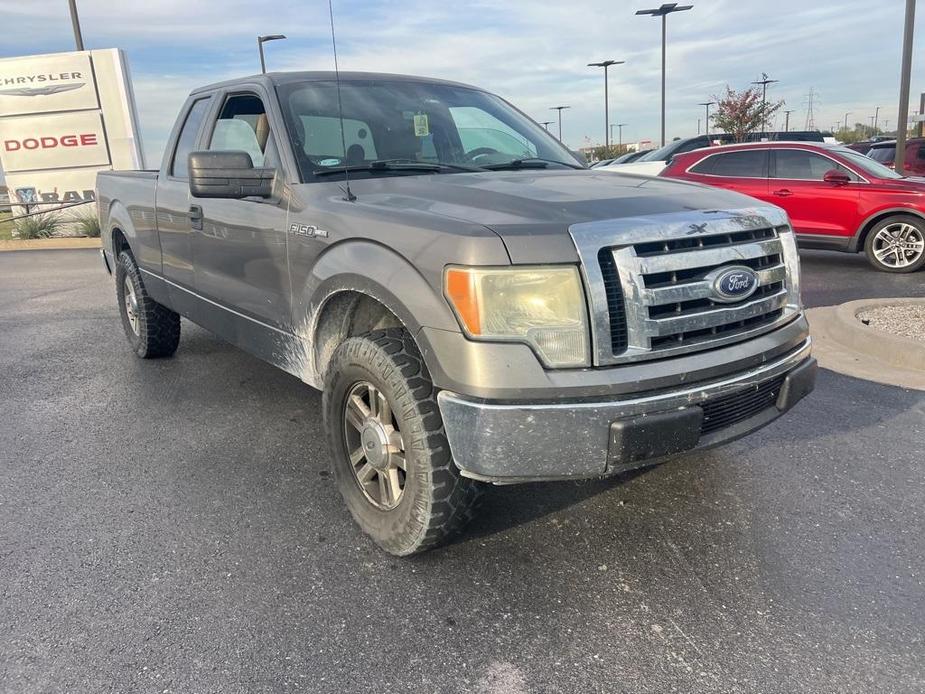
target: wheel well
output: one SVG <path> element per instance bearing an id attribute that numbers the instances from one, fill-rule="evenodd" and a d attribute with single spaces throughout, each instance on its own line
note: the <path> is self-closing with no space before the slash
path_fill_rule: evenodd
<path id="1" fill-rule="evenodd" d="M 879 214 L 867 222 L 858 236 L 857 248 L 857 252 L 863 252 L 866 241 L 868 235 L 875 225 L 884 220 L 891 217 L 901 217 L 903 216 L 910 217 L 919 221 L 925 223 L 925 218 L 911 211 L 892 210 Z"/>
<path id="2" fill-rule="evenodd" d="M 115 258 L 117 258 L 122 251 L 125 250 L 131 253 L 131 249 L 121 229 L 115 228 L 112 231 L 112 247 Z"/>
<path id="3" fill-rule="evenodd" d="M 372 331 L 394 327 L 405 327 L 397 316 L 381 303 L 369 295 L 354 291 L 344 291 L 336 294 L 325 303 L 321 310 L 314 336 L 314 355 L 316 372 L 322 380 L 332 356 L 337 347 L 347 338 Z"/>

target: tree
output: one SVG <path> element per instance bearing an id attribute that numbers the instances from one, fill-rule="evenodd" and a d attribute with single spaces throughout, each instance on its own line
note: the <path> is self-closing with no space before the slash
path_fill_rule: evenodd
<path id="1" fill-rule="evenodd" d="M 594 147 L 591 151 L 591 160 L 595 162 L 618 157 L 630 151 L 629 146 L 625 144 L 620 145 L 614 144 L 608 147 L 604 146 L 600 146 Z"/>
<path id="2" fill-rule="evenodd" d="M 870 140 L 875 136 L 882 135 L 883 131 L 879 128 L 875 129 L 871 126 L 860 123 L 855 123 L 853 129 L 840 128 L 834 135 L 838 141 L 847 144 Z"/>
<path id="3" fill-rule="evenodd" d="M 744 142 L 749 134 L 763 130 L 772 117 L 784 104 L 783 100 L 763 103 L 761 93 L 757 88 L 751 88 L 738 92 L 727 85 L 725 96 L 721 97 L 714 95 L 713 100 L 717 102 L 717 110 L 711 117 L 715 128 L 731 134 L 736 142 Z"/>

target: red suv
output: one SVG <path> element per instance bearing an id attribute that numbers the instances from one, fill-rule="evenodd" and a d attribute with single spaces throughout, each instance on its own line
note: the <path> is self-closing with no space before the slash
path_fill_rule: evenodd
<path id="1" fill-rule="evenodd" d="M 765 142 L 700 149 L 674 157 L 660 175 L 733 190 L 780 206 L 788 213 L 801 247 L 857 252 L 863 249 L 874 268 L 888 272 L 913 272 L 925 265 L 925 179 L 904 178 L 889 168 L 845 147 L 797 142 Z"/>

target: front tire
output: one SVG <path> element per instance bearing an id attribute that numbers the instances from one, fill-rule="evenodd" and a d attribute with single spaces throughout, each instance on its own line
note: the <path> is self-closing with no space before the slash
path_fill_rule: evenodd
<path id="1" fill-rule="evenodd" d="M 178 348 L 180 336 L 180 315 L 156 302 L 148 296 L 141 274 L 131 253 L 123 250 L 119 255 L 115 273 L 117 300 L 125 334 L 134 352 L 141 358 L 155 358 L 172 356 Z"/>
<path id="2" fill-rule="evenodd" d="M 908 273 L 917 271 L 925 265 L 925 221 L 914 217 L 899 215 L 890 217 L 876 224 L 870 231 L 865 240 L 865 254 L 872 266 L 878 270 L 893 273 Z"/>
<path id="3" fill-rule="evenodd" d="M 414 342 L 406 330 L 394 328 L 347 339 L 337 348 L 327 369 L 323 400 L 324 419 L 338 488 L 357 524 L 381 547 L 393 555 L 405 556 L 428 550 L 449 540 L 471 517 L 483 485 L 461 476 L 453 461 L 438 408 L 435 388 Z"/>

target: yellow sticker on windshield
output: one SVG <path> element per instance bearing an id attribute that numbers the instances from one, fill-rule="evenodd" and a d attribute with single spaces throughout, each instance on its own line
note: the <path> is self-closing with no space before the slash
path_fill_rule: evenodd
<path id="1" fill-rule="evenodd" d="M 413 118 L 415 136 L 420 137 L 426 137 L 430 134 L 428 118 L 427 114 L 416 114 Z"/>

